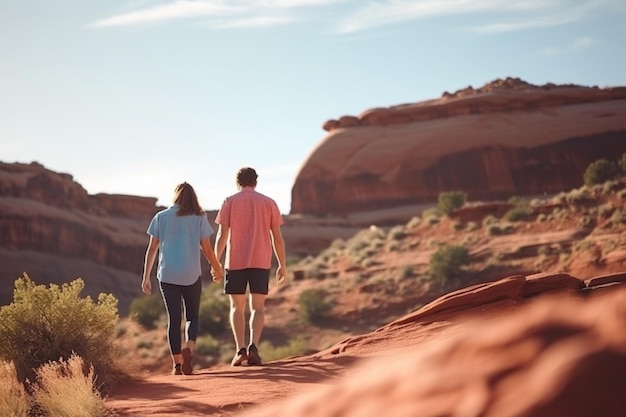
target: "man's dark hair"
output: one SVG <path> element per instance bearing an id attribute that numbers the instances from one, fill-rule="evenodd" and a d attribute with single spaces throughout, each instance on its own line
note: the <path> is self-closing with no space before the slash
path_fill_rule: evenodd
<path id="1" fill-rule="evenodd" d="M 237 176 L 237 184 L 242 187 L 255 187 L 257 183 L 258 176 L 256 172 L 253 168 L 247 167 L 243 167 L 238 171 Z"/>

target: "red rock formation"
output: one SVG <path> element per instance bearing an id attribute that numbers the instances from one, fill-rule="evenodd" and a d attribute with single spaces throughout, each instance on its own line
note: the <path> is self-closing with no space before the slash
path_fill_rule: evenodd
<path id="1" fill-rule="evenodd" d="M 594 416 L 619 417 L 626 415 L 626 399 L 623 394 L 626 381 L 626 290 L 619 276 L 597 277 L 606 287 L 588 287 L 578 279 L 564 274 L 533 277 L 542 297 L 528 302 L 523 289 L 530 285 L 528 277 L 518 276 L 454 292 L 372 333 L 350 338 L 308 359 L 317 370 L 332 359 L 337 363 L 344 359 L 371 355 L 376 356 L 360 363 L 339 377 L 282 401 L 255 408 L 241 414 L 248 417 L 266 417 L 281 414 L 297 417 L 314 417 L 331 416 L 362 417 L 376 415 L 391 417 L 424 416 L 545 417 L 561 416 L 580 417 Z M 299 369 L 305 369 L 307 358 L 303 358 Z M 382 355 L 382 349 L 397 346 Z"/>
<path id="2" fill-rule="evenodd" d="M 140 294 L 139 281 L 147 241 L 146 230 L 151 217 L 161 208 L 156 206 L 156 198 L 101 194 L 89 195 L 81 185 L 74 181 L 71 175 L 50 171 L 38 163 L 24 164 L 9 164 L 0 162 L 0 278 L 3 284 L 0 294 L 0 304 L 10 303 L 14 280 L 24 272 L 29 273 L 35 281 L 62 283 L 80 277 L 85 280 L 86 290 L 90 295 L 96 295 L 104 289 L 113 289 L 120 302 L 120 310 L 125 312 L 131 300 Z M 117 278 L 130 276 L 136 278 L 122 280 Z"/>
<path id="3" fill-rule="evenodd" d="M 601 158 L 617 159 L 626 149 L 626 87 L 600 89 L 568 85 L 533 86 L 518 79 L 497 80 L 478 89 L 466 88 L 437 100 L 369 110 L 357 117 L 347 116 L 326 122 L 324 126 L 330 132 L 313 151 L 302 166 L 293 187 L 291 214 L 342 215 L 362 211 L 435 201 L 441 191 L 462 190 L 468 192 L 470 200 L 493 200 L 512 196 L 552 193 L 581 186 L 583 172 L 591 162 Z"/>

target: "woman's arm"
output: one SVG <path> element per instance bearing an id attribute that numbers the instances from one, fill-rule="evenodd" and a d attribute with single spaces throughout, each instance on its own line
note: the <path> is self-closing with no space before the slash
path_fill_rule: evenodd
<path id="1" fill-rule="evenodd" d="M 159 245 L 159 239 L 151 235 L 146 252 L 144 261 L 144 265 L 142 281 L 142 291 L 147 295 L 151 294 L 151 283 L 150 276 L 154 263 L 158 249 Z"/>

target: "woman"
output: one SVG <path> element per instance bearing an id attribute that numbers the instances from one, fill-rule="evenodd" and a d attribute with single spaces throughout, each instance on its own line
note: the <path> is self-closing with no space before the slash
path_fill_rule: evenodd
<path id="1" fill-rule="evenodd" d="M 172 206 L 157 213 L 152 219 L 147 232 L 150 238 L 145 257 L 142 284 L 142 291 L 146 294 L 151 294 L 152 288 L 150 277 L 158 249 L 159 254 L 157 278 L 168 316 L 168 340 L 174 367 L 173 374 L 191 374 L 193 369 L 191 363 L 198 331 L 198 318 L 202 287 L 201 278 L 201 266 L 200 251 L 210 263 L 213 281 L 218 282 L 223 279 L 222 266 L 216 257 L 210 240 L 213 230 L 208 221 L 205 213 L 198 202 L 197 196 L 192 186 L 185 182 L 176 186 Z M 181 333 L 182 305 L 184 305 L 186 321 L 185 332 L 185 347 L 182 349 Z"/>

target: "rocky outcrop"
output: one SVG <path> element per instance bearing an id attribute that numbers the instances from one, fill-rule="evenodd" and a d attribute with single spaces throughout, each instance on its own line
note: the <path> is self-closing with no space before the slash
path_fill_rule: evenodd
<path id="1" fill-rule="evenodd" d="M 338 215 L 435 201 L 441 191 L 462 190 L 468 193 L 470 200 L 495 200 L 517 195 L 538 195 L 549 194 L 581 186 L 583 172 L 591 162 L 601 158 L 617 159 L 626 149 L 626 87 L 604 88 L 558 85 L 534 86 L 517 79 L 496 80 L 479 89 L 468 88 L 435 100 L 367 111 L 359 116 L 347 116 L 325 123 L 324 128 L 330 132 L 312 152 L 302 166 L 292 189 L 291 214 Z"/>
<path id="2" fill-rule="evenodd" d="M 622 417 L 626 412 L 623 389 L 626 384 L 626 337 L 622 330 L 626 324 L 626 289 L 620 280 L 611 282 L 611 288 L 590 288 L 573 277 L 556 277 L 548 275 L 541 279 L 551 281 L 543 286 L 559 293 L 524 302 L 522 292 L 528 281 L 523 277 L 515 277 L 456 292 L 374 332 L 350 338 L 298 364 L 302 370 L 307 361 L 321 367 L 326 361 L 341 364 L 354 357 L 375 356 L 357 363 L 341 378 L 336 378 L 283 401 L 251 409 L 241 415 L 248 417 L 269 417 L 279 413 L 294 416 L 320 417 L 326 416 L 364 417 L 381 413 L 390 417 L 425 416 L 543 417 L 562 416 L 583 417 L 595 415 Z M 435 319 L 433 309 L 447 304 L 449 308 Z"/>
<path id="3" fill-rule="evenodd" d="M 161 207 L 156 206 L 157 198 L 101 194 L 91 195 L 68 174 L 54 172 L 37 163 L 25 164 L 14 164 L 0 163 L 0 278 L 3 284 L 0 293 L 0 303 L 4 304 L 11 301 L 13 281 L 24 272 L 29 273 L 35 281 L 62 283 L 80 277 L 84 279 L 88 293 L 97 295 L 101 289 L 111 288 L 120 301 L 120 310 L 125 313 L 132 298 L 140 294 L 139 282 L 147 240 L 146 230 L 151 218 Z M 134 275 L 135 279 L 117 279 Z M 117 285 L 106 285 L 114 281 Z"/>

